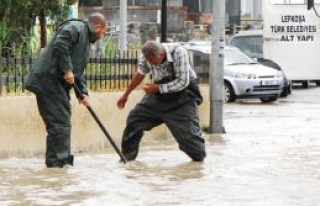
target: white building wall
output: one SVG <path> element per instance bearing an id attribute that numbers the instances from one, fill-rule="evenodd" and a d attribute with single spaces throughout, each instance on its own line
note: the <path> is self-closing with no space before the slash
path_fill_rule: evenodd
<path id="1" fill-rule="evenodd" d="M 249 15 L 255 18 L 261 17 L 262 15 L 262 0 L 241 0 L 241 15 Z"/>

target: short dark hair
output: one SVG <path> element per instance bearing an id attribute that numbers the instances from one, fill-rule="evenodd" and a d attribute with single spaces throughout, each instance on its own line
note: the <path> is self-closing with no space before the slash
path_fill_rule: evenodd
<path id="1" fill-rule="evenodd" d="M 95 13 L 90 14 L 89 18 L 89 22 L 93 24 L 94 25 L 100 25 L 98 24 L 106 25 L 106 17 L 102 14 L 98 12 L 93 12 Z"/>

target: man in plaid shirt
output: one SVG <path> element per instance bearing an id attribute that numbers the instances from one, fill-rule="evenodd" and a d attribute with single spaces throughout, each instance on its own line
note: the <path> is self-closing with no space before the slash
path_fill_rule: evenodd
<path id="1" fill-rule="evenodd" d="M 138 69 L 127 89 L 117 102 L 117 106 L 121 109 L 124 108 L 130 94 L 143 80 L 149 72 L 152 77 L 153 83 L 144 84 L 143 88 L 146 94 L 130 113 L 127 119 L 127 124 L 123 134 L 121 146 L 123 153 L 128 161 L 133 160 L 137 157 L 140 143 L 144 131 L 147 131 L 163 123 L 165 123 L 179 144 L 179 148 L 189 156 L 194 161 L 203 161 L 206 155 L 205 149 L 204 140 L 201 136 L 201 132 L 199 124 L 198 105 L 203 100 L 196 82 L 197 76 L 190 64 L 187 50 L 179 46 L 167 46 L 153 41 L 149 41 L 144 44 L 142 51 L 143 56 L 139 59 Z"/>

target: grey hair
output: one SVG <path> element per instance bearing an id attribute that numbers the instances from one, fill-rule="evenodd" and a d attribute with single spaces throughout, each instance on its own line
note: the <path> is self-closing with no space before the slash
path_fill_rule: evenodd
<path id="1" fill-rule="evenodd" d="M 146 57 L 152 56 L 156 57 L 160 53 L 162 49 L 162 45 L 159 43 L 155 41 L 148 41 L 143 45 L 142 50 L 142 54 Z"/>

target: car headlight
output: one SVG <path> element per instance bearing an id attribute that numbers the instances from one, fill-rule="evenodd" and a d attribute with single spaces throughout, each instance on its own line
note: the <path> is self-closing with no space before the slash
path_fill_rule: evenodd
<path id="1" fill-rule="evenodd" d="M 284 75 L 282 71 L 278 71 L 276 75 L 276 78 L 284 78 Z"/>
<path id="2" fill-rule="evenodd" d="M 250 74 L 244 73 L 237 73 L 236 76 L 236 78 L 253 79 L 257 79 L 257 75 L 256 74 L 252 74 L 248 73 Z"/>

